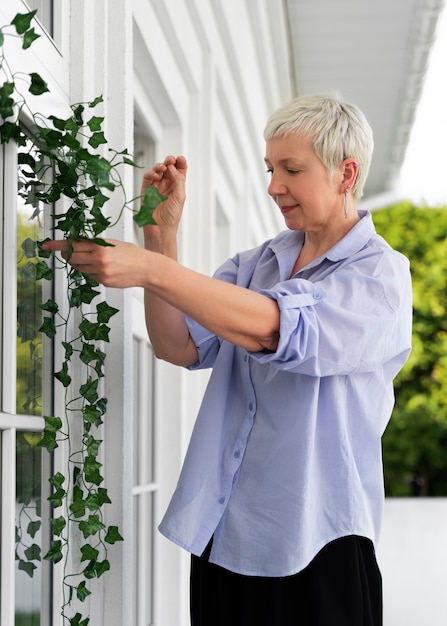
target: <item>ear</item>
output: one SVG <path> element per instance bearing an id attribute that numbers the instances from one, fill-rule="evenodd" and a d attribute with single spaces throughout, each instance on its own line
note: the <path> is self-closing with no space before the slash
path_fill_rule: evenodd
<path id="1" fill-rule="evenodd" d="M 343 162 L 341 166 L 342 174 L 343 175 L 342 182 L 342 192 L 348 191 L 354 184 L 357 177 L 358 173 L 359 166 L 355 159 L 351 158 L 346 158 Z"/>

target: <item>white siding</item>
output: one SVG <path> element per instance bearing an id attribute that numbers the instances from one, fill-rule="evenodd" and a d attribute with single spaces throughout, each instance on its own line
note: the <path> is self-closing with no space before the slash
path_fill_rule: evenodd
<path id="1" fill-rule="evenodd" d="M 266 193 L 262 131 L 267 115 L 291 95 L 284 19 L 281 0 L 149 0 L 124 0 L 120 2 L 68 0 L 55 3 L 53 39 L 44 34 L 27 55 L 15 48 L 13 65 L 23 64 L 26 71 L 38 71 L 50 83 L 51 97 L 38 99 L 37 108 L 62 116 L 69 103 L 90 100 L 101 94 L 104 98 L 105 134 L 112 148 L 133 150 L 134 132 L 146 139 L 157 161 L 167 154 L 185 154 L 189 160 L 188 195 L 180 237 L 181 261 L 194 269 L 210 274 L 225 257 L 273 236 L 282 226 Z M 126 542 L 110 549 L 111 571 L 97 582 L 98 593 L 90 597 L 90 619 L 97 626 L 148 626 L 143 616 L 137 624 L 133 572 L 133 476 L 134 368 L 133 346 L 148 340 L 141 333 L 143 318 L 140 291 L 109 290 L 106 301 L 122 310 L 112 321 L 111 343 L 107 346 L 105 393 L 109 400 L 104 429 L 104 473 L 113 504 L 107 510 L 107 523 L 118 524 Z M 152 395 L 144 405 L 154 425 L 154 475 L 149 487 L 137 486 L 134 495 L 147 488 L 154 490 L 154 524 L 158 524 L 173 490 L 208 374 L 192 374 L 158 361 L 154 365 Z M 159 626 L 186 626 L 189 622 L 188 579 L 190 558 L 156 533 L 152 565 L 139 568 L 149 577 L 153 571 L 154 602 L 149 612 Z M 0 6 L 0 18 L 3 24 L 27 7 L 21 0 L 12 0 Z M 109 236 L 131 240 L 136 238 L 129 212 Z M 126 172 L 124 180 L 131 196 L 134 182 L 132 173 Z M 2 534 L 4 543 L 12 534 L 4 515 Z M 54 400 L 57 412 L 62 408 L 62 394 L 56 388 Z M 54 620 L 58 626 L 58 591 L 54 591 Z M 5 453 L 12 454 L 12 443 L 4 436 Z M 115 214 L 119 204 L 112 202 L 109 210 Z M 147 545 L 154 529 L 148 527 Z"/>

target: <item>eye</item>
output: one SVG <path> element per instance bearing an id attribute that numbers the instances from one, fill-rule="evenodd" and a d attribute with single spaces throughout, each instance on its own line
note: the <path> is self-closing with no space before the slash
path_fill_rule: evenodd
<path id="1" fill-rule="evenodd" d="M 270 177 L 273 173 L 273 169 L 272 168 L 268 168 L 266 171 L 266 173 L 270 175 Z"/>
<path id="2" fill-rule="evenodd" d="M 287 170 L 286 170 L 289 175 L 295 175 L 299 173 L 299 170 L 291 169 L 292 168 L 287 168 Z"/>

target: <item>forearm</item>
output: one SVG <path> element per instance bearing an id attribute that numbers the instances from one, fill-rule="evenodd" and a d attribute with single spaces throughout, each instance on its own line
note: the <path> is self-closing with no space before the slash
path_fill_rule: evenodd
<path id="1" fill-rule="evenodd" d="M 189 334 L 184 313 L 148 289 L 145 289 L 145 305 L 146 327 L 156 356 L 176 365 L 189 366 L 197 361 L 197 350 Z M 145 248 L 149 251 L 156 252 L 177 261 L 177 244 L 176 233 L 163 233 L 157 228 L 145 231 Z"/>
<path id="2" fill-rule="evenodd" d="M 188 328 L 186 324 L 184 313 L 172 306 L 161 298 L 155 295 L 148 290 L 145 290 L 145 300 L 146 322 L 147 331 L 156 356 L 176 365 L 187 366 L 191 365 L 197 361 L 197 350 L 189 334 Z"/>
<path id="3" fill-rule="evenodd" d="M 150 270 L 146 274 L 143 285 L 146 289 L 148 312 L 153 305 L 150 315 L 152 324 L 163 325 L 163 320 L 160 315 L 169 315 L 169 319 L 178 314 L 168 308 L 164 309 L 159 300 L 163 300 L 165 304 L 187 315 L 218 336 L 234 344 L 252 351 L 259 351 L 264 349 L 275 350 L 279 336 L 279 311 L 276 301 L 250 290 L 208 277 L 178 264 L 175 260 L 160 254 L 151 254 Z M 180 345 L 185 346 L 184 337 Z"/>

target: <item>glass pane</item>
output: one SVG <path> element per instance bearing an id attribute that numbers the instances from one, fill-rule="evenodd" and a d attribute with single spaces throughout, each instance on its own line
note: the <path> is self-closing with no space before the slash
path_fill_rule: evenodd
<path id="1" fill-rule="evenodd" d="M 133 485 L 149 485 L 155 480 L 154 471 L 154 446 L 155 426 L 154 421 L 153 398 L 154 356 L 153 351 L 148 341 L 134 338 L 133 343 L 133 366 L 134 370 L 133 383 L 134 420 L 133 433 L 134 437 L 133 442 L 134 447 L 133 462 Z"/>
<path id="2" fill-rule="evenodd" d="M 41 626 L 42 578 L 42 534 L 41 530 L 42 474 L 42 448 L 35 446 L 41 437 L 40 433 L 28 432 L 21 432 L 17 434 L 16 445 L 17 463 L 16 476 L 17 485 L 16 500 L 16 580 L 15 603 L 16 609 L 15 626 Z"/>
<path id="3" fill-rule="evenodd" d="M 17 387 L 16 401 L 18 414 L 35 415 L 42 415 L 42 335 L 39 331 L 42 321 L 42 310 L 38 307 L 42 302 L 42 280 L 36 280 L 36 261 L 32 242 L 43 239 L 43 229 L 39 216 L 35 216 L 36 208 L 26 203 L 19 195 L 18 200 L 17 233 Z"/>
<path id="4" fill-rule="evenodd" d="M 148 626 L 154 623 L 154 508 L 154 493 L 147 493 L 134 497 L 134 544 L 133 548 L 134 562 L 134 579 L 136 583 L 134 587 L 134 614 L 133 623 L 137 626 Z"/>
<path id="5" fill-rule="evenodd" d="M 25 0 L 31 10 L 37 9 L 37 13 L 36 17 L 45 29 L 50 36 L 53 37 L 53 0 Z"/>

